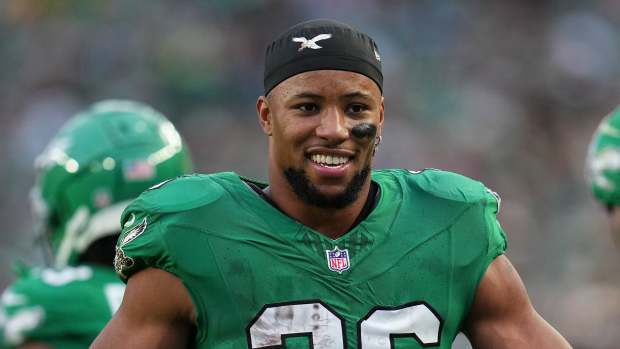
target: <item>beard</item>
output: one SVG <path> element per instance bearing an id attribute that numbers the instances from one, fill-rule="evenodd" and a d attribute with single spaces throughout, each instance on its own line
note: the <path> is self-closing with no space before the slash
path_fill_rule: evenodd
<path id="1" fill-rule="evenodd" d="M 327 195 L 320 192 L 309 180 L 304 170 L 291 168 L 285 169 L 283 173 L 292 189 L 301 200 L 310 205 L 321 208 L 331 208 L 338 209 L 346 207 L 355 201 L 359 195 L 363 185 L 370 174 L 370 166 L 366 166 L 360 171 L 356 173 L 343 192 L 339 194 Z"/>

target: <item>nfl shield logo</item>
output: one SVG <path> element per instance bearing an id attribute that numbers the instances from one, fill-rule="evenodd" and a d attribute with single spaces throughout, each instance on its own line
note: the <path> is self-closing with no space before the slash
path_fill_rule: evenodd
<path id="1" fill-rule="evenodd" d="M 333 250 L 326 250 L 327 261 L 329 269 L 336 272 L 341 273 L 344 271 L 349 269 L 350 265 L 349 254 L 347 249 L 340 250 L 337 245 Z"/>

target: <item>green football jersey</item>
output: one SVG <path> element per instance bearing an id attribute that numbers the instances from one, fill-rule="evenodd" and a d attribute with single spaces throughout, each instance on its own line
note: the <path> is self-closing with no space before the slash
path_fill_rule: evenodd
<path id="1" fill-rule="evenodd" d="M 138 271 L 147 267 L 161 268 L 179 277 L 187 288 L 195 306 L 197 321 L 196 347 L 213 349 L 254 348 L 378 349 L 435 347 L 449 349 L 468 312 L 480 280 L 493 259 L 504 252 L 506 245 L 505 235 L 495 217 L 500 205 L 497 196 L 480 183 L 456 174 L 435 170 L 416 172 L 401 170 L 382 170 L 372 172 L 372 179 L 380 186 L 380 197 L 375 208 L 363 221 L 338 239 L 331 239 L 292 219 L 264 200 L 234 173 L 188 176 L 164 183 L 145 192 L 127 208 L 122 217 L 124 228 L 118 243 L 115 264 L 117 272 L 125 280 Z"/>
<path id="2" fill-rule="evenodd" d="M 34 269 L 11 285 L 2 295 L 0 314 L 0 348 L 12 348 L 28 342 L 40 342 L 52 348 L 65 349 L 82 349 L 87 348 L 110 319 L 121 303 L 125 285 L 119 281 L 113 269 L 91 265 L 82 265 L 75 267 L 67 267 L 60 269 Z"/>

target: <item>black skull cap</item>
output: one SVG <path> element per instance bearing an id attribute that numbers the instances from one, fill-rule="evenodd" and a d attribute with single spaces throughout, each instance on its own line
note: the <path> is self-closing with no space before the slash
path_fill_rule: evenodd
<path id="1" fill-rule="evenodd" d="M 331 20 L 319 19 L 300 23 L 290 28 L 267 46 L 265 55 L 264 92 L 266 96 L 276 85 L 293 76 L 307 71 L 324 70 L 338 70 L 349 71 L 362 74 L 373 80 L 383 93 L 383 79 L 380 56 L 377 45 L 372 38 L 346 24 Z"/>

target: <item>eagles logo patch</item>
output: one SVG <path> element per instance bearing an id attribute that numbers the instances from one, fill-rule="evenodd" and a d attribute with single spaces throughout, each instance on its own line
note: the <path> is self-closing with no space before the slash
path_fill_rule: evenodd
<path id="1" fill-rule="evenodd" d="M 134 266 L 134 261 L 131 257 L 127 257 L 124 252 L 122 248 L 118 247 L 117 246 L 114 261 L 114 267 L 117 274 L 123 278 L 127 279 L 126 275 L 124 275 L 123 271 Z"/>
<path id="2" fill-rule="evenodd" d="M 140 235 L 146 230 L 147 224 L 147 218 L 145 217 L 140 224 L 135 227 L 128 232 L 124 237 L 122 240 L 120 245 L 121 247 L 132 241 Z M 134 217 L 136 216 L 131 216 Z"/>

